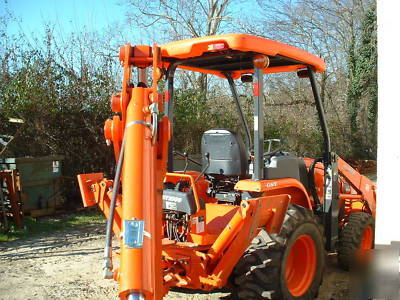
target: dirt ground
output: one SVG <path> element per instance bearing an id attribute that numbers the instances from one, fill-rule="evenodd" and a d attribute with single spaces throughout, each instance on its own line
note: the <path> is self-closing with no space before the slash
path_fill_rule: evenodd
<path id="1" fill-rule="evenodd" d="M 72 230 L 54 233 L 49 235 L 38 236 L 29 239 L 4 243 L 0 244 L 0 300 L 18 299 L 117 299 L 117 283 L 112 280 L 103 280 L 101 271 L 104 241 L 104 225 L 94 225 Z M 320 291 L 318 300 L 347 299 L 349 274 L 339 270 L 335 265 L 335 257 L 328 257 L 328 265 Z M 218 299 L 230 294 L 221 292 L 206 293 L 186 291 L 180 291 L 169 292 L 165 299 L 169 300 L 174 299 L 195 300 Z"/>

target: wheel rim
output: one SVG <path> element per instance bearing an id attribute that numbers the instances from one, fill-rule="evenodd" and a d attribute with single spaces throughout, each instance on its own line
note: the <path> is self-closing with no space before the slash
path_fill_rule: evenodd
<path id="1" fill-rule="evenodd" d="M 361 241 L 359 249 L 372 249 L 373 237 L 373 231 L 372 226 L 367 226 L 369 227 L 366 227 L 362 235 Z"/>
<path id="2" fill-rule="evenodd" d="M 286 264 L 285 277 L 288 289 L 291 294 L 296 297 L 303 295 L 307 291 L 311 284 L 315 275 L 317 264 L 317 253 L 314 241 L 309 235 L 301 235 L 296 240 L 292 246 L 288 255 Z"/>

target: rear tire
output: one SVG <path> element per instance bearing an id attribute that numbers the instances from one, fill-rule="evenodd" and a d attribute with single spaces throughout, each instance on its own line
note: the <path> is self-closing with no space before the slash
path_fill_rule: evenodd
<path id="1" fill-rule="evenodd" d="M 322 278 L 325 262 L 325 254 L 322 231 L 312 211 L 299 206 L 289 205 L 281 231 L 280 235 L 268 235 L 263 229 L 253 241 L 236 266 L 231 278 L 236 289 L 235 294 L 237 299 L 267 299 L 304 300 L 313 299 L 317 294 Z"/>
<path id="2" fill-rule="evenodd" d="M 355 262 L 356 254 L 358 249 L 372 249 L 374 244 L 374 220 L 372 216 L 366 213 L 362 212 L 355 212 L 350 214 L 346 222 L 341 231 L 339 240 L 338 257 L 338 262 L 340 267 L 345 270 L 349 270 L 351 264 Z"/>

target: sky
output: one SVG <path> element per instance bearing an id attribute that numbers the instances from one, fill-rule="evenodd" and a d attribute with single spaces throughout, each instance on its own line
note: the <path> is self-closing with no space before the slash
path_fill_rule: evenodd
<path id="1" fill-rule="evenodd" d="M 100 30 L 110 25 L 117 23 L 125 18 L 125 8 L 117 4 L 117 1 L 109 0 L 5 0 L 0 0 L 0 14 L 4 14 L 8 10 L 19 20 L 20 26 L 14 22 L 9 28 L 9 33 L 16 33 L 22 28 L 25 33 L 38 32 L 43 31 L 43 25 L 49 22 L 53 25 L 58 26 L 66 32 L 78 31 L 84 27 L 90 31 Z"/>
<path id="2" fill-rule="evenodd" d="M 127 1 L 121 0 L 0 0 L 0 16 L 10 14 L 14 17 L 16 21 L 10 22 L 6 32 L 10 35 L 23 32 L 27 37 L 36 36 L 43 36 L 45 25 L 50 25 L 54 30 L 54 35 L 67 35 L 73 32 L 78 32 L 83 30 L 87 32 L 100 32 L 117 26 L 119 31 L 125 42 L 152 43 L 157 41 L 148 40 L 144 31 L 132 26 L 127 25 Z M 232 3 L 231 8 L 235 11 L 251 13 L 248 8 L 255 4 L 256 0 L 238 0 Z M 151 31 L 156 31 L 154 27 Z"/>
<path id="3" fill-rule="evenodd" d="M 150 43 L 158 41 L 148 41 L 145 34 L 137 28 L 127 25 L 127 1 L 121 0 L 0 0 L 0 17 L 10 13 L 17 20 L 10 23 L 7 30 L 10 35 L 23 32 L 27 36 L 31 36 L 32 33 L 38 36 L 42 35 L 45 29 L 44 25 L 49 25 L 55 29 L 55 34 L 66 34 L 83 30 L 91 32 L 101 32 L 105 30 L 109 27 L 117 26 L 122 35 L 131 42 L 135 41 L 141 43 Z M 231 8 L 237 12 L 242 12 L 251 13 L 250 8 L 256 5 L 256 0 L 237 0 L 232 3 Z M 153 26 L 152 30 L 156 30 L 156 26 Z"/>

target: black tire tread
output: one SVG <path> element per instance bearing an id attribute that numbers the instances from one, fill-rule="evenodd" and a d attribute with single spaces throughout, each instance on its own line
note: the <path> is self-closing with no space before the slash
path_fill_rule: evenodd
<path id="1" fill-rule="evenodd" d="M 349 270 L 351 264 L 354 260 L 355 251 L 359 248 L 364 230 L 370 225 L 374 227 L 374 220 L 372 216 L 366 213 L 362 212 L 355 212 L 350 214 L 346 222 L 341 231 L 339 239 L 338 256 L 338 263 L 341 268 L 345 270 Z"/>
<path id="2" fill-rule="evenodd" d="M 255 238 L 238 263 L 232 273 L 232 281 L 236 288 L 236 298 L 240 300 L 243 299 L 284 299 L 281 291 L 280 282 L 281 266 L 287 241 L 291 235 L 300 224 L 309 223 L 315 224 L 319 230 L 322 238 L 322 227 L 317 221 L 312 211 L 302 207 L 293 205 L 289 205 L 280 234 L 278 235 L 268 235 L 264 230 L 260 231 L 259 235 Z M 318 288 L 309 292 L 314 296 L 309 299 L 312 299 L 318 293 L 319 285 Z"/>

